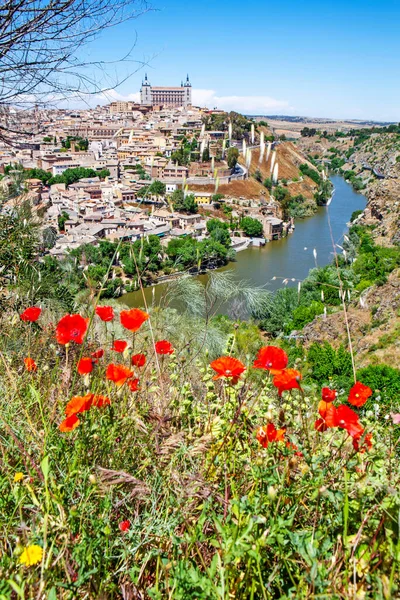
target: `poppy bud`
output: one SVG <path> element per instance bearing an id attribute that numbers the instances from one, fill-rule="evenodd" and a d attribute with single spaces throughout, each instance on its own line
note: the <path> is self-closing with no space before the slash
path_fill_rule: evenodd
<path id="1" fill-rule="evenodd" d="M 268 498 L 272 501 L 274 501 L 275 500 L 277 496 L 277 492 L 274 486 L 269 486 L 267 492 Z"/>
<path id="2" fill-rule="evenodd" d="M 92 475 L 89 475 L 89 482 L 93 485 L 95 485 L 97 482 L 96 476 L 94 474 L 90 474 Z"/>

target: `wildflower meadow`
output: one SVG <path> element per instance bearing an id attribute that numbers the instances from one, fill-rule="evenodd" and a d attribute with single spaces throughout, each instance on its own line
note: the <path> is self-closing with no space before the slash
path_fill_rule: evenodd
<path id="1" fill-rule="evenodd" d="M 283 348 L 256 339 L 254 353 L 239 343 L 238 328 L 234 329 L 226 355 L 216 356 L 179 336 L 166 339 L 158 310 L 99 305 L 94 302 L 84 313 L 57 315 L 49 308 L 34 305 L 2 314 L 0 443 L 2 464 L 0 482 L 0 598 L 177 598 L 181 599 L 276 598 L 398 598 L 400 549 L 399 436 L 400 415 L 389 410 L 378 416 L 366 408 L 374 391 L 356 379 L 347 392 L 303 378 L 299 361 L 291 359 Z"/>

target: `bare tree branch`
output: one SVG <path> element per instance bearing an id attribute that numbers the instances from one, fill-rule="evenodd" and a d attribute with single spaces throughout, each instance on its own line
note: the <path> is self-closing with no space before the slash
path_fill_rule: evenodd
<path id="1" fill-rule="evenodd" d="M 79 97 L 102 93 L 118 87 L 145 64 L 133 59 L 134 44 L 128 52 L 117 61 L 86 61 L 82 59 L 83 48 L 92 42 L 105 30 L 138 17 L 151 9 L 146 0 L 6 0 L 0 7 L 0 139 L 5 139 L 6 133 L 15 134 L 19 129 L 10 111 L 10 107 L 22 109 L 51 102 L 55 103 L 72 96 Z M 122 62 L 130 65 L 127 74 L 120 79 L 115 72 L 110 73 L 110 68 Z"/>

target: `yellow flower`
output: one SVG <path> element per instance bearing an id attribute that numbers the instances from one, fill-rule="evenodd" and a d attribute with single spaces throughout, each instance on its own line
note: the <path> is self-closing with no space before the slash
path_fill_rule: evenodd
<path id="1" fill-rule="evenodd" d="M 18 472 L 16 473 L 15 473 L 14 477 L 14 481 L 15 483 L 20 481 L 24 478 L 24 474 L 22 472 Z"/>
<path id="2" fill-rule="evenodd" d="M 26 547 L 19 558 L 19 562 L 28 566 L 34 565 L 41 562 L 43 554 L 43 548 L 38 545 L 31 545 Z"/>

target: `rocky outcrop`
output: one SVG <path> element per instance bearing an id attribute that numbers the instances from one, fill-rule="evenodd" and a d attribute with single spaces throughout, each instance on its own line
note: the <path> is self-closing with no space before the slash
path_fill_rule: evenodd
<path id="1" fill-rule="evenodd" d="M 386 172 L 385 179 L 378 180 L 367 187 L 366 195 L 367 199 L 367 205 L 362 216 L 360 217 L 359 222 L 365 225 L 373 225 L 374 229 L 372 233 L 377 243 L 386 246 L 400 243 L 400 163 L 396 163 L 386 167 Z"/>

